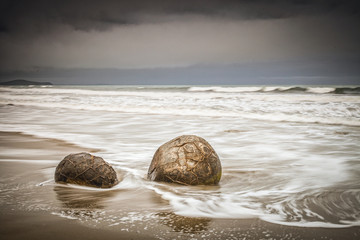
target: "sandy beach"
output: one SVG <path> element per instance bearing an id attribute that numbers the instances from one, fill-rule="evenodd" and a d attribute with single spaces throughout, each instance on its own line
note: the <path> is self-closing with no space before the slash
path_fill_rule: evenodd
<path id="1" fill-rule="evenodd" d="M 0 235 L 5 239 L 63 239 L 75 237 L 79 239 L 218 239 L 357 239 L 360 235 L 360 227 L 338 228 L 293 227 L 270 223 L 257 219 L 227 219 L 193 218 L 180 216 L 168 211 L 152 212 L 153 206 L 165 200 L 155 198 L 149 193 L 137 193 L 132 191 L 98 192 L 92 192 L 85 189 L 73 189 L 53 183 L 49 183 L 58 162 L 66 155 L 73 152 L 90 151 L 88 152 L 100 151 L 100 149 L 86 149 L 59 140 L 45 139 L 14 132 L 1 132 L 0 136 L 1 150 L 0 160 L 1 182 L 1 215 Z M 122 221 L 112 224 L 101 222 L 105 218 L 103 214 L 108 214 L 113 211 L 122 212 Z M 80 219 L 75 219 L 76 214 L 82 215 Z M 137 218 L 138 215 L 147 215 L 148 217 Z M 146 205 L 144 201 L 150 201 Z M 130 217 L 131 221 L 125 221 Z"/>

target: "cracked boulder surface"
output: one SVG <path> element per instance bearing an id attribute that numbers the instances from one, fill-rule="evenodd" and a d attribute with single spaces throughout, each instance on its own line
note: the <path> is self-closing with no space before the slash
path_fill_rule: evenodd
<path id="1" fill-rule="evenodd" d="M 177 183 L 185 185 L 211 185 L 216 184 L 220 181 L 222 169 L 220 160 L 214 149 L 212 147 L 205 139 L 194 135 L 183 135 L 169 141 L 158 148 L 154 155 L 148 171 L 148 180 Z"/>
<path id="2" fill-rule="evenodd" d="M 62 183 L 69 183 L 94 187 L 105 188 L 110 188 L 118 183 L 117 175 L 115 171 L 110 164 L 109 164 L 100 157 L 91 155 L 90 153 L 81 153 L 71 154 L 65 157 L 58 165 L 55 171 L 55 181 Z"/>

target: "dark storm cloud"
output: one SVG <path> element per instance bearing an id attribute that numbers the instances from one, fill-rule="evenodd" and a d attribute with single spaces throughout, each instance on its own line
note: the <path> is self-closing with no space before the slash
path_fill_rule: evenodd
<path id="1" fill-rule="evenodd" d="M 189 1 L 167 0 L 155 0 L 149 1 L 143 0 L 121 1 L 98 1 L 90 0 L 86 1 L 56 0 L 51 1 L 43 0 L 28 1 L 24 0 L 9 0 L 1 2 L 0 28 L 1 32 L 15 33 L 24 32 L 28 33 L 33 30 L 36 33 L 49 31 L 54 25 L 61 24 L 65 24 L 70 26 L 77 30 L 98 30 L 103 31 L 117 25 L 130 24 L 137 24 L 145 22 L 158 22 L 171 20 L 173 16 L 188 14 L 199 15 L 223 18 L 246 19 L 261 19 L 284 18 L 296 16 L 326 14 L 359 15 L 359 6 L 358 1 L 349 1 L 319 0 L 315 1 L 307 0 L 277 0 L 273 1 L 259 0 L 193 0 Z"/>
<path id="2" fill-rule="evenodd" d="M 74 1 L 66 0 L 40 1 L 10 0 L 0 2 L 0 78 L 7 80 L 18 75 L 26 78 L 26 71 L 32 78 L 50 76 L 47 69 L 53 69 L 51 78 L 59 82 L 78 81 L 99 82 L 107 76 L 108 83 L 119 81 L 129 84 L 128 79 L 137 83 L 148 76 L 152 76 L 152 82 L 157 83 L 157 78 L 180 83 L 187 81 L 222 81 L 227 83 L 236 82 L 236 79 L 254 78 L 261 79 L 267 74 L 274 77 L 299 76 L 317 75 L 350 76 L 351 80 L 360 75 L 356 69 L 360 58 L 359 1 L 311 0 L 196 0 L 188 1 L 160 0 L 144 1 L 137 0 L 125 1 Z M 62 72 L 74 77 L 60 77 Z M 260 74 L 249 74 L 249 71 L 255 71 Z M 332 59 L 330 65 L 327 59 Z"/>

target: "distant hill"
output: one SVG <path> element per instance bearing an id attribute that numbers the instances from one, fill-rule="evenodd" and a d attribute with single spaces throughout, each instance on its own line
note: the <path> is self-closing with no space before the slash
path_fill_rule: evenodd
<path id="1" fill-rule="evenodd" d="M 0 82 L 0 85 L 53 85 L 52 83 L 48 82 L 42 82 L 30 81 L 22 79 L 15 79 L 17 80 L 13 80 L 5 82 Z"/>

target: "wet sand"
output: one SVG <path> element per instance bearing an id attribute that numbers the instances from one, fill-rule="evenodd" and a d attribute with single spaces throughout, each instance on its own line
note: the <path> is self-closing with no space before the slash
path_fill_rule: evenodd
<path id="1" fill-rule="evenodd" d="M 0 233 L 1 239 L 51 239 L 55 240 L 74 239 L 138 239 L 155 239 L 142 234 L 137 233 L 117 232 L 108 230 L 96 229 L 86 227 L 77 223 L 76 220 L 66 219 L 51 215 L 45 212 L 34 212 L 12 211 L 4 210 L 2 209 L 0 216 Z"/>
<path id="2" fill-rule="evenodd" d="M 133 192 L 125 191 L 95 192 L 70 188 L 54 184 L 42 187 L 38 184 L 49 180 L 58 162 L 65 156 L 70 153 L 86 151 L 93 152 L 102 151 L 98 149 L 87 149 L 55 139 L 44 139 L 18 133 L 0 132 L 0 204 L 0 235 L 2 239 L 65 239 L 69 238 L 84 239 L 346 239 L 358 239 L 360 235 L 360 227 L 340 228 L 316 228 L 294 227 L 268 223 L 258 219 L 226 219 L 194 218 L 179 216 L 165 208 L 161 211 L 156 210 L 155 205 L 166 204 L 163 200 L 158 198 L 150 192 Z M 115 211 L 119 218 L 127 219 L 133 217 L 133 221 L 119 221 L 114 224 L 108 224 L 104 215 Z M 80 214 L 83 221 L 69 218 Z M 143 213 L 152 217 L 137 218 Z"/>

